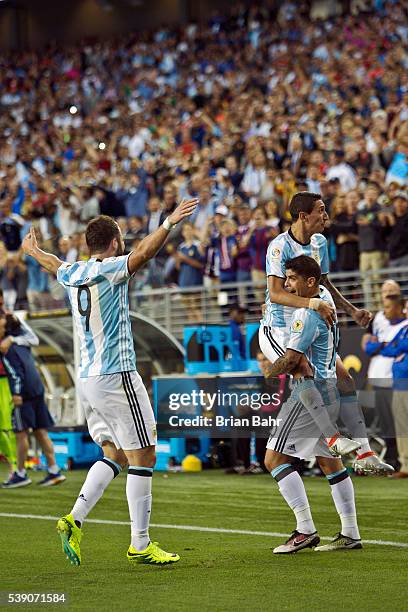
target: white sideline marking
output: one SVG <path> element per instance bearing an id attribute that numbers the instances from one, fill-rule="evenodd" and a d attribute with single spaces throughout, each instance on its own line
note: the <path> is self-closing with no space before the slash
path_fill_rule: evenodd
<path id="1" fill-rule="evenodd" d="M 289 537 L 287 533 L 242 530 L 235 529 L 217 528 L 186 525 L 163 524 L 155 523 L 149 525 L 154 528 L 174 529 L 201 532 L 221 533 L 243 535 L 270 537 Z M 57 521 L 60 517 L 48 515 L 20 514 L 1 512 L 0 517 Z M 364 539 L 362 543 L 375 545 L 388 546 L 402 548 L 408 548 L 408 543 L 390 541 L 376 540 L 368 540 Z M 87 523 L 112 525 L 127 526 L 131 524 L 127 521 L 119 521 L 103 519 L 87 519 Z M 331 541 L 332 537 L 322 536 L 320 540 Z"/>

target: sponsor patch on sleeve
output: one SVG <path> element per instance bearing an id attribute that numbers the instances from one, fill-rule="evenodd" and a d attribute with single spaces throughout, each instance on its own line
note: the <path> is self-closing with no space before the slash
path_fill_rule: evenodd
<path id="1" fill-rule="evenodd" d="M 302 330 L 304 325 L 303 322 L 299 318 L 292 323 L 292 331 L 296 333 L 300 333 Z"/>

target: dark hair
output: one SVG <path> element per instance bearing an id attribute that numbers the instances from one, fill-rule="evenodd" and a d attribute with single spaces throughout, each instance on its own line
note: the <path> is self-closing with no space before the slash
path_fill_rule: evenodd
<path id="1" fill-rule="evenodd" d="M 86 242 L 91 254 L 94 253 L 102 253 L 107 249 L 114 238 L 119 238 L 119 229 L 115 220 L 107 215 L 100 215 L 89 222 L 87 226 L 85 234 Z"/>
<path id="2" fill-rule="evenodd" d="M 10 313 L 6 313 L 5 315 L 6 321 L 6 335 L 18 335 L 21 331 L 21 324 L 18 318 L 14 315 Z"/>
<path id="3" fill-rule="evenodd" d="M 320 280 L 321 276 L 321 269 L 319 264 L 311 257 L 305 255 L 301 255 L 286 261 L 285 267 L 287 271 L 289 269 L 295 272 L 305 279 L 312 277 L 316 279 L 316 284 L 318 284 Z"/>
<path id="4" fill-rule="evenodd" d="M 299 217 L 299 212 L 304 212 L 310 214 L 315 206 L 316 201 L 321 200 L 322 196 L 316 193 L 306 191 L 302 191 L 295 194 L 292 198 L 289 206 L 289 210 L 293 220 L 296 221 Z"/>

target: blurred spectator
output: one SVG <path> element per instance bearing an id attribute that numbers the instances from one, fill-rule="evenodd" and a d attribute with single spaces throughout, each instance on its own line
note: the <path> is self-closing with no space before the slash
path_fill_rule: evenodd
<path id="1" fill-rule="evenodd" d="M 202 232 L 208 219 L 214 215 L 215 210 L 217 202 L 211 195 L 211 188 L 206 184 L 201 187 L 198 197 L 199 197 L 199 201 L 198 205 L 192 216 L 192 222 L 196 231 L 197 236 Z"/>
<path id="2" fill-rule="evenodd" d="M 278 234 L 278 230 L 267 225 L 265 213 L 263 208 L 259 207 L 253 211 L 253 220 L 254 224 L 249 233 L 247 239 L 251 261 L 251 278 L 254 284 L 254 292 L 258 308 L 265 300 L 266 278 L 266 253 L 269 242 Z"/>
<path id="3" fill-rule="evenodd" d="M 12 252 L 9 254 L 3 270 L 3 276 L 1 282 L 4 300 L 4 308 L 8 311 L 25 308 L 24 297 L 26 293 L 26 287 L 27 281 L 26 266 L 22 260 L 20 254 Z"/>
<path id="4" fill-rule="evenodd" d="M 404 299 L 399 295 L 388 294 L 383 300 L 384 308 L 383 312 L 387 323 L 373 328 L 373 335 L 365 335 L 362 342 L 363 349 L 371 358 L 368 373 L 368 378 L 374 389 L 376 414 L 379 420 L 381 434 L 386 437 L 388 446 L 387 457 L 391 463 L 395 464 L 396 457 L 395 432 L 391 409 L 392 405 L 392 379 L 393 357 L 384 356 L 382 352 L 385 343 L 391 342 L 399 331 L 407 324 L 404 312 Z"/>
<path id="5" fill-rule="evenodd" d="M 357 198 L 353 198 L 354 191 L 350 191 L 346 196 L 337 196 L 332 204 L 330 234 L 334 239 L 336 251 L 335 270 L 340 272 L 347 271 L 352 271 L 357 268 L 359 259 L 358 238 L 358 228 L 355 221 L 355 217 L 357 210 Z"/>
<path id="6" fill-rule="evenodd" d="M 266 222 L 265 220 L 266 225 L 274 230 L 275 235 L 279 234 L 281 230 L 280 223 L 281 225 L 281 218 L 279 214 L 279 207 L 278 203 L 274 200 L 268 200 L 265 204 L 265 210 Z"/>
<path id="7" fill-rule="evenodd" d="M 237 282 L 245 282 L 251 279 L 251 257 L 248 246 L 248 240 L 246 239 L 250 231 L 251 213 L 250 207 L 246 204 L 242 204 L 237 211 L 237 218 L 238 224 L 236 234 L 238 248 L 236 258 L 236 265 L 237 269 L 236 274 L 236 278 Z"/>
<path id="8" fill-rule="evenodd" d="M 392 372 L 393 380 L 393 390 L 392 411 L 395 429 L 399 463 L 401 468 L 390 477 L 397 479 L 404 478 L 408 478 L 408 320 L 406 319 L 405 324 L 402 328 L 390 342 L 384 344 L 381 350 L 381 355 L 393 358 Z"/>
<path id="9" fill-rule="evenodd" d="M 130 174 L 128 180 L 124 181 L 121 187 L 117 192 L 117 196 L 123 203 L 126 217 L 138 216 L 142 217 L 146 215 L 147 209 L 148 192 L 146 182 L 146 172 L 137 172 Z"/>
<path id="10" fill-rule="evenodd" d="M 360 271 L 362 275 L 362 281 L 365 303 L 365 307 L 370 310 L 378 308 L 377 300 L 379 275 L 378 271 L 385 267 L 387 260 L 387 251 L 385 237 L 385 229 L 380 217 L 381 207 L 378 202 L 379 190 L 377 184 L 369 184 L 365 190 L 364 198 L 358 207 L 359 209 L 355 217 L 359 242 L 360 262 Z"/>
<path id="11" fill-rule="evenodd" d="M 393 210 L 394 214 L 391 220 L 391 230 L 388 241 L 388 247 L 390 259 L 390 267 L 408 266 L 408 193 L 404 191 L 395 192 L 392 202 Z"/>
<path id="12" fill-rule="evenodd" d="M 61 236 L 58 241 L 58 257 L 63 261 L 69 263 L 73 263 L 77 261 L 77 250 L 72 246 L 72 242 L 70 238 L 66 236 Z"/>
<path id="13" fill-rule="evenodd" d="M 357 184 L 357 175 L 352 166 L 345 161 L 344 156 L 344 151 L 338 149 L 335 153 L 330 155 L 329 160 L 329 167 L 326 174 L 326 179 L 330 181 L 332 179 L 338 179 L 342 190 L 344 191 L 348 191 L 356 188 Z"/>
<path id="14" fill-rule="evenodd" d="M 221 284 L 228 284 L 236 282 L 236 257 L 238 253 L 238 244 L 236 236 L 236 226 L 235 222 L 229 219 L 223 219 L 220 224 L 220 233 L 218 237 L 213 238 L 212 243 L 214 251 L 214 267 L 218 268 L 219 272 L 219 280 Z M 225 315 L 231 302 L 236 300 L 236 293 L 234 287 L 221 287 L 222 292 L 226 294 L 226 301 L 223 305 L 223 314 Z"/>
<path id="15" fill-rule="evenodd" d="M 146 233 L 149 234 L 156 230 L 163 222 L 165 218 L 165 215 L 162 209 L 160 203 L 160 199 L 156 196 L 154 196 L 149 199 L 146 226 Z"/>
<path id="16" fill-rule="evenodd" d="M 260 194 L 267 177 L 265 155 L 261 152 L 259 152 L 254 154 L 252 161 L 248 163 L 245 169 L 244 175 L 242 183 L 242 188 L 244 192 L 249 199 L 252 207 L 254 208 L 257 203 L 257 198 Z"/>
<path id="17" fill-rule="evenodd" d="M 199 242 L 194 239 L 194 229 L 191 223 L 185 222 L 182 227 L 182 234 L 184 241 L 180 245 L 175 256 L 176 266 L 179 270 L 178 281 L 178 285 L 183 288 L 201 287 L 203 282 L 204 252 L 200 248 Z M 202 321 L 200 294 L 189 292 L 180 294 L 186 310 L 187 317 L 189 322 L 196 323 Z"/>
<path id="18" fill-rule="evenodd" d="M 43 310 L 52 307 L 52 299 L 50 293 L 50 277 L 46 270 L 42 268 L 40 264 L 35 259 L 30 256 L 24 255 L 24 262 L 27 268 L 27 297 L 30 310 Z M 42 243 L 42 239 L 37 230 L 37 240 L 41 248 Z"/>
<path id="19" fill-rule="evenodd" d="M 307 190 L 313 193 L 321 193 L 321 189 L 320 182 L 321 178 L 320 171 L 318 166 L 314 164 L 310 164 L 308 167 L 306 181 Z"/>
<path id="20" fill-rule="evenodd" d="M 238 249 L 237 254 L 235 259 L 236 263 L 236 281 L 240 283 L 243 282 L 247 282 L 251 280 L 251 256 L 249 250 L 247 239 L 249 235 L 251 225 L 251 209 L 248 204 L 242 203 L 237 210 L 237 218 L 238 224 L 235 236 L 236 236 Z M 247 305 L 251 294 L 246 287 L 239 287 L 238 292 L 238 301 L 243 305 Z"/>
<path id="21" fill-rule="evenodd" d="M 164 248 L 166 255 L 166 259 L 163 271 L 163 277 L 166 284 L 171 286 L 177 284 L 178 279 L 178 275 L 176 253 L 176 246 L 172 243 L 167 243 Z M 135 241 L 133 244 L 133 248 L 136 248 L 139 241 Z"/>
<path id="22" fill-rule="evenodd" d="M 4 243 L 7 250 L 13 252 L 17 251 L 20 248 L 22 239 L 21 236 L 21 231 L 24 224 L 24 219 L 19 214 L 12 212 L 12 197 L 6 197 L 1 203 L 1 211 L 2 215 L 0 223 L 0 238 Z"/>
<path id="23" fill-rule="evenodd" d="M 229 309 L 229 319 L 228 323 L 231 330 L 232 341 L 236 349 L 238 355 L 243 359 L 245 358 L 245 339 L 244 334 L 242 330 L 242 326 L 245 322 L 245 317 L 246 309 L 242 307 L 238 304 L 232 304 Z"/>
<path id="24" fill-rule="evenodd" d="M 82 223 L 87 224 L 89 220 L 99 215 L 100 213 L 100 203 L 98 198 L 95 193 L 95 190 L 91 187 L 86 187 L 83 191 L 83 204 L 80 211 L 80 219 Z"/>
<path id="25" fill-rule="evenodd" d="M 236 236 L 236 225 L 231 219 L 225 219 L 221 221 L 219 228 L 220 232 L 219 238 L 214 238 L 215 252 L 219 262 L 219 275 L 221 283 L 231 283 L 236 282 L 236 259 L 238 252 L 238 242 Z"/>

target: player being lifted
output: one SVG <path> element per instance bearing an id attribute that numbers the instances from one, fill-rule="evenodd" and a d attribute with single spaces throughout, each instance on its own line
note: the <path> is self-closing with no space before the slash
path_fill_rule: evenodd
<path id="1" fill-rule="evenodd" d="M 329 265 L 327 242 L 322 233 L 328 218 L 324 203 L 320 195 L 308 192 L 299 192 L 293 196 L 289 208 L 293 221 L 292 225 L 288 231 L 281 234 L 269 244 L 266 260 L 267 288 L 265 313 L 259 330 L 259 342 L 261 350 L 272 363 L 284 354 L 289 337 L 289 324 L 294 308 L 310 308 L 317 311 L 330 327 L 335 319 L 335 311 L 329 299 L 330 294 L 337 308 L 341 308 L 346 312 L 362 327 L 366 327 L 371 319 L 371 314 L 366 310 L 357 308 L 347 301 L 328 279 Z M 354 462 L 354 469 L 360 473 L 371 474 L 386 474 L 394 471 L 392 467 L 381 460 L 370 447 L 363 415 L 358 402 L 354 381 L 338 356 L 336 364 L 337 379 L 340 396 L 340 418 L 355 441 L 359 443 L 359 453 Z M 319 296 L 311 299 L 293 294 L 284 289 L 286 261 L 301 254 L 311 256 L 319 263 L 322 272 L 321 283 L 325 287 L 320 290 Z M 305 406 L 312 412 L 316 407 L 316 394 L 312 391 L 304 397 Z"/>
<path id="2" fill-rule="evenodd" d="M 278 483 L 280 492 L 295 515 L 297 523 L 295 530 L 286 542 L 273 550 L 278 554 L 296 552 L 304 548 L 317 546 L 320 540 L 315 527 L 303 481 L 292 464 L 293 458 L 308 459 L 314 456 L 329 482 L 334 503 L 341 521 L 341 530 L 331 543 L 314 549 L 320 551 L 362 548 L 357 522 L 353 484 L 340 458 L 333 458 L 314 419 L 302 403 L 302 393 L 316 386 L 323 398 L 329 414 L 334 424 L 337 417 L 339 406 L 339 395 L 336 383 L 336 351 L 338 340 L 337 321 L 329 328 L 317 312 L 307 307 L 292 310 L 285 352 L 269 367 L 269 373 L 272 377 L 282 373 L 291 373 L 295 381 L 291 395 L 279 413 L 280 423 L 268 440 L 265 458 L 265 466 Z M 302 255 L 286 261 L 286 288 L 294 295 L 308 299 L 319 298 L 320 267 L 313 258 Z"/>
<path id="3" fill-rule="evenodd" d="M 89 260 L 68 264 L 38 248 L 33 227 L 22 243 L 24 252 L 33 257 L 47 270 L 57 275 L 57 279 L 67 290 L 70 299 L 75 326 L 80 342 L 80 363 L 77 387 L 92 439 L 103 448 L 104 457 L 91 467 L 71 512 L 58 521 L 57 527 L 65 554 L 73 565 L 81 564 L 80 544 L 83 522 L 112 480 L 124 467 L 128 466 L 126 494 L 131 522 L 131 542 L 127 554 L 130 563 L 167 564 L 177 562 L 180 555 L 166 552 L 149 539 L 149 525 L 152 497 L 152 474 L 155 461 L 156 427 L 153 411 L 144 385 L 137 371 L 128 303 L 128 282 L 131 276 L 157 253 L 165 242 L 172 228 L 195 211 L 198 200 L 192 199 L 181 203 L 159 228 L 141 241 L 136 250 L 124 257 L 124 243 L 121 231 L 115 220 L 107 216 L 98 216 L 89 222 L 85 234 L 91 256 Z"/>

